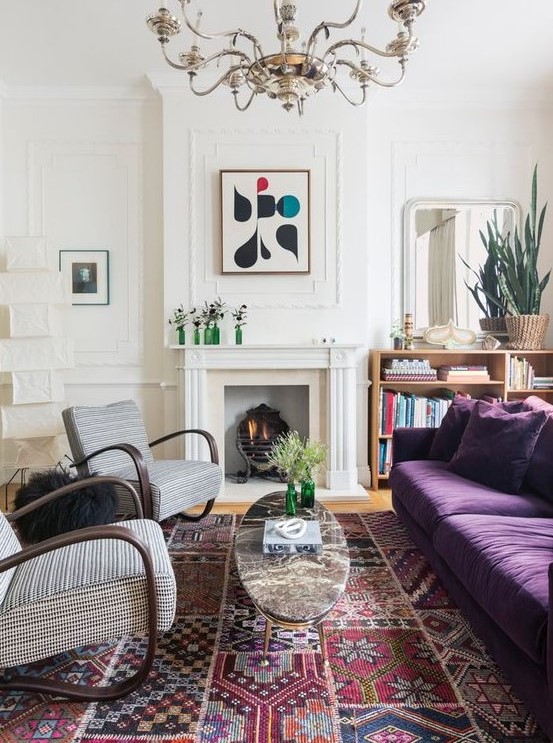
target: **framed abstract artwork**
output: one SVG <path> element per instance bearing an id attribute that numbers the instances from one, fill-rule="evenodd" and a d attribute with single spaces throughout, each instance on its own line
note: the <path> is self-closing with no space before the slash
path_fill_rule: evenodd
<path id="1" fill-rule="evenodd" d="M 222 274 L 309 274 L 310 267 L 310 170 L 220 170 L 221 198 Z"/>
<path id="2" fill-rule="evenodd" d="M 76 305 L 109 305 L 109 250 L 59 250 L 59 265 L 60 271 L 70 278 L 71 290 L 71 304 Z"/>

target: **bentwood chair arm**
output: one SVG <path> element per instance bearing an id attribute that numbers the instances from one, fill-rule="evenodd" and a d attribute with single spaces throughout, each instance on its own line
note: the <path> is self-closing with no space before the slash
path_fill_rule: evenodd
<path id="1" fill-rule="evenodd" d="M 144 517 L 151 519 L 153 515 L 153 507 L 152 503 L 149 476 L 146 464 L 142 455 L 138 448 L 131 444 L 125 443 L 118 443 L 98 449 L 82 458 L 73 462 L 73 466 L 78 467 L 93 458 L 103 453 L 114 450 L 121 450 L 128 454 L 131 458 L 135 467 L 139 484 L 142 502 Z"/>
<path id="2" fill-rule="evenodd" d="M 0 690 L 12 689 L 57 695 L 81 701 L 110 700 L 126 695 L 137 688 L 148 676 L 155 655 L 157 643 L 157 606 L 154 565 L 148 546 L 138 535 L 128 528 L 117 525 L 87 527 L 57 536 L 28 547 L 0 561 L 0 573 L 39 556 L 64 547 L 87 541 L 103 539 L 117 539 L 125 541 L 132 545 L 140 554 L 144 568 L 146 583 L 148 611 L 148 644 L 146 653 L 136 673 L 130 677 L 106 687 L 81 686 L 66 682 L 39 677 L 11 676 L 6 681 L 0 680 Z"/>
<path id="3" fill-rule="evenodd" d="M 117 477 L 107 476 L 91 476 L 74 482 L 50 492 L 36 499 L 30 503 L 10 513 L 5 514 L 6 518 L 9 522 L 14 522 L 19 518 L 54 500 L 71 492 L 97 484 L 113 484 L 124 488 L 128 491 L 132 498 L 136 508 L 137 518 L 143 518 L 143 510 L 141 501 L 136 491 L 130 483 Z"/>
<path id="4" fill-rule="evenodd" d="M 168 434 L 149 443 L 150 448 L 169 440 L 186 434 L 197 434 L 203 437 L 207 442 L 209 449 L 211 462 L 215 464 L 219 464 L 218 448 L 215 439 L 211 433 L 202 429 L 185 429 Z"/>

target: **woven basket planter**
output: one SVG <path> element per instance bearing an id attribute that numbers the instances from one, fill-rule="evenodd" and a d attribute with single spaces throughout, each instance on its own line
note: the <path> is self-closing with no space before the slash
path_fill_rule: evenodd
<path id="1" fill-rule="evenodd" d="M 482 331 L 492 333 L 492 334 L 497 333 L 506 334 L 507 332 L 506 320 L 505 317 L 485 317 L 479 319 L 480 327 Z"/>
<path id="2" fill-rule="evenodd" d="M 539 350 L 544 348 L 545 336 L 549 321 L 549 314 L 544 315 L 526 315 L 510 316 L 506 317 L 506 323 L 509 336 L 509 341 L 506 348 L 516 350 Z"/>

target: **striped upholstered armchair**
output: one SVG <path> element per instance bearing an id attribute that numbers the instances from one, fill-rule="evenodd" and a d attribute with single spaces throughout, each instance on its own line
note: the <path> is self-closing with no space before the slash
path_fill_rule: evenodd
<path id="1" fill-rule="evenodd" d="M 62 534 L 30 546 L 22 546 L 12 525 L 22 516 L 61 497 L 97 483 L 118 485 L 136 504 L 137 514 L 141 514 L 140 500 L 128 483 L 112 478 L 99 477 L 73 483 L 54 491 L 7 515 L 0 512 L 0 667 L 6 670 L 0 676 L 0 690 L 19 690 L 53 694 L 79 700 L 116 699 L 136 689 L 149 674 L 156 651 L 158 632 L 167 631 L 173 623 L 176 601 L 175 578 L 161 527 L 152 520 L 140 518 L 114 524 L 87 527 Z M 127 635 L 147 635 L 147 647 L 133 676 L 106 686 L 85 685 L 57 678 L 46 678 L 32 673 L 27 664 L 84 646 L 101 644 Z"/>
<path id="2" fill-rule="evenodd" d="M 222 471 L 219 465 L 216 442 L 210 433 L 199 429 L 176 431 L 149 443 L 141 413 L 134 401 L 126 400 L 102 406 L 82 406 L 67 408 L 62 414 L 65 427 L 75 464 L 79 473 L 86 475 L 94 474 L 115 476 L 131 482 L 141 496 L 145 517 L 160 521 L 178 513 L 188 520 L 197 521 L 209 513 L 220 490 L 222 479 Z M 183 435 L 200 435 L 208 444 L 211 461 L 195 460 L 155 460 L 150 449 L 168 440 Z M 133 504 L 125 492 L 118 492 L 119 502 L 125 514 L 133 515 Z M 183 512 L 199 504 L 205 504 L 201 513 L 192 516 Z"/>

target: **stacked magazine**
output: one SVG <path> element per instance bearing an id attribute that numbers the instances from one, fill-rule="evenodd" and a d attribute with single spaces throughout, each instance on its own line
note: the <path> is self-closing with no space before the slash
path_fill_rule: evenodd
<path id="1" fill-rule="evenodd" d="M 382 380 L 387 381 L 436 381 L 437 377 L 436 370 L 431 367 L 428 359 L 391 359 L 385 361 L 382 371 Z"/>

